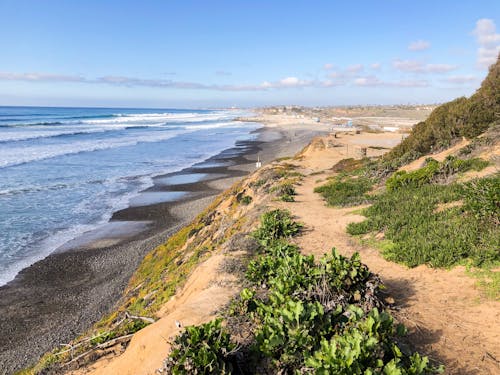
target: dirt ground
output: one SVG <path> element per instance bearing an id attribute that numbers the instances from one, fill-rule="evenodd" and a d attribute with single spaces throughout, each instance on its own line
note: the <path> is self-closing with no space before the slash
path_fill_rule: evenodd
<path id="1" fill-rule="evenodd" d="M 326 149 L 318 147 L 306 151 L 304 160 L 297 162 L 307 175 L 297 190 L 296 202 L 290 203 L 277 202 L 277 206 L 288 209 L 305 225 L 305 233 L 296 240 L 303 251 L 318 256 L 328 252 L 335 246 L 343 255 L 350 255 L 355 252 L 360 252 L 362 260 L 374 273 L 378 273 L 387 287 L 387 292 L 394 298 L 398 311 L 394 313 L 409 329 L 409 340 L 420 352 L 445 365 L 447 374 L 500 374 L 500 303 L 484 299 L 476 287 L 474 279 L 466 275 L 464 268 L 456 267 L 451 270 L 433 269 L 426 266 L 420 266 L 412 269 L 383 259 L 378 250 L 361 245 L 346 233 L 346 227 L 349 222 L 363 221 L 363 217 L 352 212 L 363 207 L 335 208 L 327 207 L 321 196 L 312 191 L 332 172 L 319 173 L 345 157 L 336 148 Z M 344 143 L 349 142 L 351 138 L 345 136 L 340 140 Z"/>
<path id="2" fill-rule="evenodd" d="M 206 322 L 214 318 L 219 310 L 228 303 L 231 298 L 239 291 L 234 282 L 234 276 L 220 273 L 220 266 L 225 256 L 219 254 L 213 256 L 199 266 L 191 276 L 182 290 L 164 306 L 158 314 L 162 318 L 136 333 L 124 353 L 119 356 L 110 356 L 106 358 L 102 358 L 90 366 L 68 373 L 73 375 L 84 374 L 107 375 L 111 374 L 130 375 L 146 375 L 155 374 L 167 356 L 170 348 L 170 340 L 181 331 L 175 322 L 179 322 L 181 326 L 196 325 Z"/>
<path id="3" fill-rule="evenodd" d="M 394 300 L 396 317 L 409 328 L 408 340 L 418 351 L 445 365 L 447 374 L 500 374 L 500 303 L 485 299 L 476 287 L 474 279 L 466 275 L 464 268 L 458 267 L 451 270 L 433 269 L 423 265 L 412 269 L 384 260 L 376 249 L 361 245 L 346 233 L 346 227 L 349 222 L 360 221 L 364 218 L 353 211 L 362 207 L 354 207 L 340 209 L 327 207 L 320 196 L 312 191 L 333 172 L 329 170 L 336 162 L 347 157 L 355 157 L 360 147 L 387 145 L 391 147 L 399 142 L 401 135 L 392 133 L 366 134 L 344 134 L 316 139 L 301 153 L 301 157 L 293 161 L 306 176 L 297 189 L 296 203 L 273 202 L 274 206 L 289 209 L 305 226 L 304 233 L 296 239 L 298 245 L 306 252 L 320 256 L 335 247 L 345 256 L 359 251 L 362 261 L 375 273 L 379 274 L 387 288 L 387 292 Z M 176 319 L 184 325 L 201 323 L 209 320 L 238 291 L 228 276 L 220 273 L 219 267 L 223 255 L 214 255 L 197 269 L 179 294 L 162 308 L 160 320 L 137 333 L 124 353 L 117 357 L 102 359 L 87 368 L 71 374 L 154 374 L 168 353 L 168 338 L 180 331 L 175 324 Z M 369 149 L 369 156 L 384 153 L 387 149 Z"/>

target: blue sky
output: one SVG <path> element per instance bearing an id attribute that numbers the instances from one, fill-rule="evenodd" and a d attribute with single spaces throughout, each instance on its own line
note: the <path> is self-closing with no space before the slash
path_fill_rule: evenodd
<path id="1" fill-rule="evenodd" d="M 442 102 L 463 95 L 470 95 L 479 85 L 500 48 L 500 0 L 480 1 L 408 1 L 386 0 L 346 1 L 146 1 L 78 1 L 0 0 L 0 105 L 176 107 L 253 106 L 281 104 L 326 105 L 424 103 Z"/>

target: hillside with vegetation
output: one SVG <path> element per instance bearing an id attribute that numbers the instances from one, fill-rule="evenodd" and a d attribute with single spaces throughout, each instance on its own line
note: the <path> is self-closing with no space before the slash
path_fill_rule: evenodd
<path id="1" fill-rule="evenodd" d="M 382 292 L 383 287 L 380 278 L 365 266 L 357 254 L 346 258 L 334 249 L 318 259 L 302 253 L 292 240 L 303 232 L 303 226 L 286 210 L 269 208 L 277 203 L 294 204 L 297 186 L 304 176 L 293 165 L 283 161 L 264 168 L 218 197 L 214 203 L 193 222 L 147 256 L 131 281 L 121 304 L 113 314 L 107 316 L 85 335 L 45 356 L 39 364 L 23 373 L 29 374 L 62 373 L 91 365 L 94 361 L 124 352 L 134 335 L 162 323 L 162 307 L 175 295 L 182 299 L 181 289 L 190 287 L 198 265 L 222 254 L 225 260 L 215 272 L 218 276 L 229 273 L 236 279 L 224 306 L 220 306 L 215 318 L 201 324 L 185 327 L 171 342 L 170 351 L 161 352 L 165 361 L 159 372 L 170 374 L 245 374 L 340 373 L 433 374 L 441 372 L 441 367 L 405 344 L 406 329 L 393 316 Z M 210 283 L 202 287 L 210 289 Z M 160 346 L 149 341 L 149 345 Z"/>
<path id="2" fill-rule="evenodd" d="M 429 119 L 419 124 L 406 140 L 383 157 L 385 150 L 374 143 L 372 158 L 346 158 L 346 146 L 383 139 L 387 134 L 335 134 L 317 138 L 293 159 L 280 160 L 263 167 L 225 192 L 191 223 L 145 257 L 115 311 L 102 319 L 87 333 L 45 355 L 38 364 L 23 374 L 89 373 L 174 374 L 433 374 L 443 372 L 443 363 L 449 373 L 495 374 L 499 364 L 497 316 L 500 298 L 500 207 L 499 62 L 495 63 L 479 90 L 469 99 L 461 98 L 436 108 Z"/>
<path id="3" fill-rule="evenodd" d="M 446 148 L 462 137 L 473 138 L 483 133 L 489 128 L 500 124 L 500 56 L 496 63 L 491 66 L 488 74 L 477 91 L 469 98 L 462 97 L 437 107 L 426 120 L 415 125 L 410 135 L 385 156 L 386 160 L 400 159 L 408 161 L 430 152 Z"/>

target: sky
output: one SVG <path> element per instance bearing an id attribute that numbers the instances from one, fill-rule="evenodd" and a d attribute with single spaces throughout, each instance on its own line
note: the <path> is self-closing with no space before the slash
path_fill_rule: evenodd
<path id="1" fill-rule="evenodd" d="M 189 108 L 238 106 L 243 107 L 290 104 L 311 106 L 342 105 L 438 103 L 473 94 L 500 51 L 500 0 L 424 0 L 414 1 L 392 0 L 342 1 L 288 0 L 217 1 L 135 0 L 64 0 L 0 0 L 0 105 L 81 106 L 116 107 Z"/>

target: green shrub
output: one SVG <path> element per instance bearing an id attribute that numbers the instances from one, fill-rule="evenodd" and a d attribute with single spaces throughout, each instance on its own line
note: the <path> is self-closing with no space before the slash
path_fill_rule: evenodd
<path id="1" fill-rule="evenodd" d="M 246 205 L 250 204 L 252 201 L 252 197 L 247 195 L 245 195 L 245 191 L 241 191 L 236 194 L 236 201 L 239 203 Z"/>
<path id="2" fill-rule="evenodd" d="M 323 306 L 318 302 L 305 302 L 285 296 L 278 306 L 262 302 L 258 303 L 257 312 L 260 317 L 262 323 L 255 333 L 255 345 L 253 349 L 259 355 L 266 357 L 271 358 L 274 366 L 278 369 L 289 369 L 300 368 L 304 360 L 304 353 L 310 352 L 316 345 L 317 338 L 321 331 L 321 327 L 325 326 Z"/>
<path id="3" fill-rule="evenodd" d="M 256 181 L 251 184 L 251 186 L 258 187 L 256 188 L 263 186 L 266 182 L 266 180 L 264 179 L 260 179 Z"/>
<path id="4" fill-rule="evenodd" d="M 284 262 L 284 260 L 299 254 L 298 247 L 283 241 L 275 241 L 272 245 L 265 248 L 266 255 L 257 258 L 249 263 L 246 275 L 247 279 L 255 283 L 261 283 L 270 279 L 274 276 L 279 276 L 278 270 Z"/>
<path id="5" fill-rule="evenodd" d="M 228 359 L 228 354 L 235 349 L 235 344 L 230 342 L 230 336 L 221 327 L 222 319 L 217 319 L 198 326 L 189 326 L 179 335 L 174 340 L 170 354 L 165 363 L 165 369 L 167 373 L 176 374 L 231 374 L 233 366 Z"/>
<path id="6" fill-rule="evenodd" d="M 422 357 L 417 353 L 406 358 L 397 346 L 391 340 L 396 334 L 396 328 L 390 315 L 384 312 L 379 313 L 376 308 L 364 317 L 362 311 L 355 310 L 348 324 L 340 332 L 335 334 L 330 340 L 323 338 L 320 343 L 320 348 L 305 358 L 305 365 L 309 368 L 307 372 L 321 375 L 336 374 L 428 374 L 440 372 L 444 369 L 430 367 L 428 358 Z"/>
<path id="7" fill-rule="evenodd" d="M 346 158 L 348 159 L 343 159 L 336 163 L 331 169 L 334 172 L 338 172 L 346 174 L 351 174 L 358 175 L 365 171 L 365 169 L 370 167 L 374 163 L 370 159 L 366 158 L 358 159 L 350 158 Z"/>
<path id="8" fill-rule="evenodd" d="M 324 185 L 317 187 L 314 191 L 321 194 L 329 206 L 351 206 L 369 202 L 372 198 L 366 194 L 372 189 L 373 183 L 372 179 L 362 176 L 357 177 L 339 176 L 334 178 L 329 182 Z"/>
<path id="9" fill-rule="evenodd" d="M 314 257 L 301 255 L 297 246 L 286 243 L 283 239 L 288 230 L 282 229 L 294 224 L 286 211 L 275 210 L 263 215 L 257 238 L 263 238 L 262 255 L 250 263 L 246 276 L 253 285 L 242 290 L 239 297 L 233 301 L 228 311 L 228 327 L 232 336 L 238 338 L 238 348 L 234 348 L 228 336 L 221 333 L 219 320 L 198 328 L 192 327 L 176 340 L 177 345 L 166 362 L 180 365 L 177 373 L 185 373 L 187 363 L 192 374 L 209 373 L 215 369 L 222 373 L 232 370 L 239 374 L 428 374 L 438 373 L 441 369 L 430 366 L 427 358 L 422 358 L 417 354 L 410 356 L 403 354 L 394 339 L 405 332 L 396 326 L 388 313 L 380 313 L 376 307 L 382 307 L 378 294 L 380 280 L 361 263 L 358 253 L 349 258 L 340 255 L 333 249 L 331 254 L 315 262 Z M 218 343 L 214 344 L 215 338 L 220 338 Z"/>
<path id="10" fill-rule="evenodd" d="M 242 197 L 239 202 L 242 204 L 247 205 L 249 205 L 252 201 L 252 197 L 247 195 L 246 195 Z"/>
<path id="11" fill-rule="evenodd" d="M 446 181 L 450 177 L 470 170 L 474 170 L 478 171 L 484 169 L 489 163 L 481 158 L 465 159 L 461 159 L 450 155 L 441 163 L 431 158 L 428 158 L 424 167 L 411 172 L 401 171 L 396 172 L 386 180 L 386 187 L 390 191 L 404 187 L 417 187 L 434 182 L 438 182 L 442 180 Z"/>
<path id="12" fill-rule="evenodd" d="M 495 176 L 487 178 L 477 179 L 465 185 L 465 206 L 477 219 L 482 220 L 490 221 L 497 225 L 500 225 L 500 174 L 496 174 Z"/>
<path id="13" fill-rule="evenodd" d="M 277 209 L 266 213 L 261 218 L 261 226 L 253 233 L 254 237 L 258 240 L 261 245 L 266 246 L 279 239 L 291 237 L 298 234 L 303 224 L 298 223 L 293 220 L 289 211 Z"/>
<path id="14" fill-rule="evenodd" d="M 391 177 L 387 179 L 386 184 L 387 189 L 390 191 L 404 187 L 412 186 L 415 187 L 430 183 L 432 179 L 439 169 L 439 162 L 430 158 L 426 160 L 426 166 L 417 170 L 412 172 L 400 171 L 394 173 Z"/>
<path id="15" fill-rule="evenodd" d="M 295 201 L 294 196 L 297 195 L 295 188 L 292 182 L 288 181 L 286 181 L 271 189 L 271 192 L 276 192 L 280 200 L 287 202 L 293 202 Z"/>
<path id="16" fill-rule="evenodd" d="M 481 158 L 461 159 L 455 156 L 449 155 L 441 164 L 440 162 L 439 174 L 444 175 L 451 175 L 472 170 L 479 171 L 483 169 L 490 164 L 489 162 Z"/>

